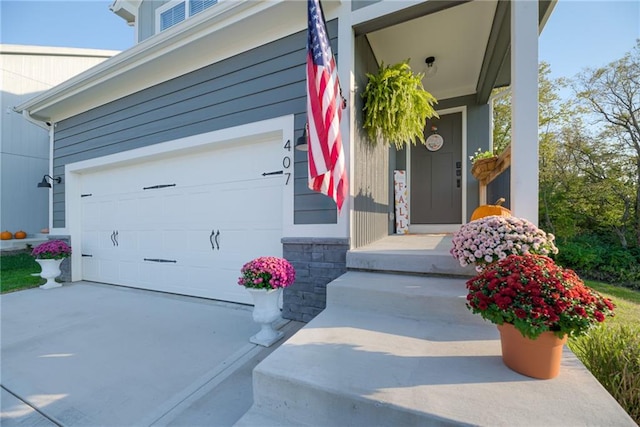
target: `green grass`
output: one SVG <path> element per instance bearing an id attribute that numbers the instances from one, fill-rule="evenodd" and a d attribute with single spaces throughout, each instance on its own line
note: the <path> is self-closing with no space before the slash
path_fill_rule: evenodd
<path id="1" fill-rule="evenodd" d="M 6 293 L 31 288 L 38 286 L 45 281 L 38 276 L 32 276 L 33 273 L 38 273 L 41 271 L 40 267 L 29 253 L 23 252 L 13 254 L 0 256 L 0 293 Z"/>
<path id="2" fill-rule="evenodd" d="M 586 285 L 594 289 L 604 296 L 609 298 L 616 304 L 615 317 L 606 320 L 604 324 L 617 325 L 627 325 L 640 327 L 640 291 L 628 288 L 616 286 L 599 282 L 589 281 L 585 281 Z"/>
<path id="3" fill-rule="evenodd" d="M 615 316 L 606 320 L 603 325 L 593 330 L 586 336 L 569 340 L 569 346 L 572 350 L 598 380 L 636 422 L 640 424 L 640 360 L 640 291 L 615 286 L 599 282 L 585 281 L 587 285 L 613 301 L 616 305 Z"/>

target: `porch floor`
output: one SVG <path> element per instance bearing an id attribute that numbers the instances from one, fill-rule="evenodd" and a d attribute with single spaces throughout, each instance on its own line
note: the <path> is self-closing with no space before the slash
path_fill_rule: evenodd
<path id="1" fill-rule="evenodd" d="M 472 276 L 476 274 L 474 267 L 461 267 L 458 262 L 448 253 L 452 246 L 452 234 L 446 233 L 439 234 L 418 234 L 390 235 L 365 246 L 348 251 L 346 260 L 348 269 L 353 270 L 376 271 L 439 275 L 456 276 Z"/>

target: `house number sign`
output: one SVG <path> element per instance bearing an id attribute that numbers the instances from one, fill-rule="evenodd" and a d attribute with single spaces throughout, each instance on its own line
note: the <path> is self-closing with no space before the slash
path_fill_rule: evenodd
<path id="1" fill-rule="evenodd" d="M 291 176 L 291 172 L 287 170 L 291 169 L 291 163 L 292 163 L 290 155 L 289 155 L 292 149 L 290 140 L 287 140 L 283 147 L 287 152 L 283 158 L 282 163 L 282 165 L 285 170 L 284 174 L 286 177 L 285 185 L 289 185 L 290 180 Z"/>

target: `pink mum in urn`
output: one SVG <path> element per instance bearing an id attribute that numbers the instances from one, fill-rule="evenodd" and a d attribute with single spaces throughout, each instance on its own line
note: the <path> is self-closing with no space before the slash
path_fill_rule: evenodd
<path id="1" fill-rule="evenodd" d="M 295 280 L 295 270 L 291 264 L 285 259 L 271 256 L 257 258 L 244 264 L 241 270 L 242 274 L 237 283 L 247 288 L 266 289 L 274 289 L 287 287 L 293 284 Z"/>

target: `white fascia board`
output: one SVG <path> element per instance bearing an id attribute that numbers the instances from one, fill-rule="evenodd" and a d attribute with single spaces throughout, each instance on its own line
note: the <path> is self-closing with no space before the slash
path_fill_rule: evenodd
<path id="1" fill-rule="evenodd" d="M 21 55 L 44 56 L 84 57 L 90 57 L 109 58 L 121 52 L 120 51 L 114 50 L 91 49 L 83 48 L 58 47 L 29 45 L 22 45 L 0 44 L 0 54 L 5 55 Z"/>
<path id="2" fill-rule="evenodd" d="M 270 0 L 265 1 L 240 0 L 223 2 L 163 32 L 152 37 L 38 96 L 16 107 L 17 111 L 27 110 L 30 115 L 38 120 L 56 122 L 211 64 L 306 28 L 305 3 L 300 1 Z"/>
<path id="3" fill-rule="evenodd" d="M 425 2 L 425 0 L 382 0 L 382 1 L 369 5 L 363 7 L 352 12 L 352 18 L 351 16 L 352 24 L 355 26 L 383 16 L 388 15 Z"/>

